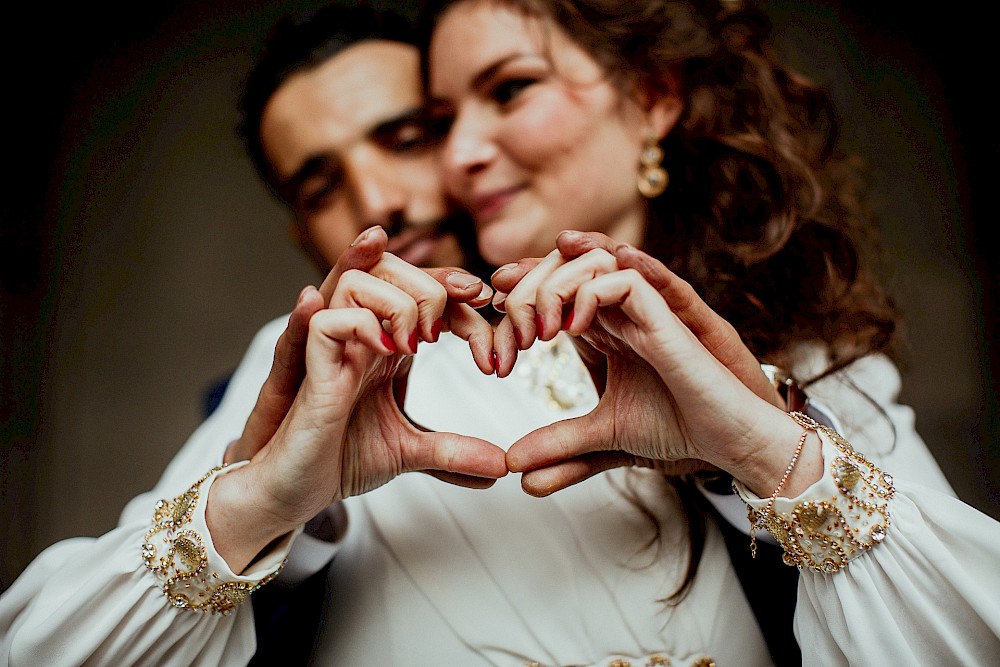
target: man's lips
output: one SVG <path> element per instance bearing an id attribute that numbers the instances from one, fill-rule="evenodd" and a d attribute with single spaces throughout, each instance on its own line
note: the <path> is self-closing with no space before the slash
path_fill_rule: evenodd
<path id="1" fill-rule="evenodd" d="M 401 231 L 389 238 L 386 250 L 407 262 L 416 266 L 423 266 L 428 263 L 441 235 L 440 222 L 416 227 L 406 227 Z"/>

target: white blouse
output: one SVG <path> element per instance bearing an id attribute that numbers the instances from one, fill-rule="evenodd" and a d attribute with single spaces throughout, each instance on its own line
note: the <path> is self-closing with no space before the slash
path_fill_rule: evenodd
<path id="1" fill-rule="evenodd" d="M 661 601 L 675 590 L 687 566 L 688 548 L 683 516 L 660 478 L 649 471 L 617 469 L 541 500 L 525 495 L 511 474 L 486 491 L 454 487 L 419 473 L 407 474 L 368 494 L 346 500 L 347 522 L 338 545 L 294 534 L 251 571 L 237 578 L 213 550 L 203 515 L 210 477 L 188 510 L 185 527 L 201 536 L 208 591 L 221 582 L 259 582 L 289 560 L 280 578 L 302 579 L 332 558 L 327 601 L 315 659 L 317 665 L 709 665 L 769 665 L 770 656 L 731 565 L 718 528 L 710 525 L 698 576 L 683 602 L 672 606 Z M 951 665 L 991 664 L 1000 654 L 1000 524 L 957 500 L 914 430 L 911 411 L 894 403 L 900 384 L 895 368 L 883 357 L 871 357 L 809 388 L 811 398 L 834 418 L 841 433 L 882 470 L 893 475 L 894 496 L 885 505 L 891 519 L 882 540 L 834 574 L 802 569 L 794 628 L 807 665 L 908 664 Z M 275 342 L 287 319 L 279 318 L 261 330 L 234 377 L 218 410 L 194 433 L 153 490 L 129 502 L 116 529 L 99 538 L 76 538 L 57 543 L 36 558 L 0 599 L 0 665 L 243 665 L 255 652 L 251 598 L 227 615 L 173 608 L 143 559 L 157 501 L 176 499 L 220 462 L 227 443 L 238 437 L 269 369 Z M 522 355 L 512 377 L 501 380 L 476 371 L 465 343 L 446 334 L 438 344 L 421 346 L 408 387 L 406 413 L 426 427 L 478 436 L 505 447 L 537 426 L 587 412 L 597 400 L 570 345 L 537 345 Z M 791 516 L 800 503 L 828 499 L 837 483 L 826 477 L 801 495 L 774 508 Z M 627 488 L 660 523 L 660 539 L 648 548 L 654 525 L 628 500 Z M 835 473 L 838 452 L 829 442 L 823 450 L 828 469 Z M 796 369 L 802 374 L 818 359 L 806 349 Z M 733 495 L 715 502 L 734 504 L 746 524 L 744 503 Z M 864 388 L 874 403 L 857 392 L 851 383 Z"/>

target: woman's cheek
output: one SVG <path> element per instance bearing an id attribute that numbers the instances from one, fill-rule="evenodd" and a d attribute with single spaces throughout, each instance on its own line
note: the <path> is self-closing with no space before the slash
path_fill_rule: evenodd
<path id="1" fill-rule="evenodd" d="M 552 166 L 551 161 L 555 157 L 571 154 L 581 141 L 581 115 L 576 113 L 567 113 L 565 110 L 574 108 L 552 99 L 550 95 L 538 95 L 533 102 L 514 112 L 509 118 L 507 138 L 507 144 L 510 148 L 511 157 L 522 167 L 533 169 L 544 169 Z"/>

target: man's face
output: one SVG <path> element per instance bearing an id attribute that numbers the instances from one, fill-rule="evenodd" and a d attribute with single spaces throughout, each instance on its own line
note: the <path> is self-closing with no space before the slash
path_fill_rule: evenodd
<path id="1" fill-rule="evenodd" d="M 434 148 L 436 140 L 423 121 L 418 52 L 413 46 L 391 41 L 374 40 L 357 43 L 314 68 L 295 73 L 278 88 L 263 111 L 260 130 L 264 151 L 276 176 L 279 191 L 296 215 L 296 231 L 306 250 L 323 269 L 328 269 L 361 231 L 375 224 L 385 227 L 390 236 L 389 251 L 418 266 L 461 266 L 465 258 L 454 235 L 442 229 L 442 223 L 450 213 L 444 199 Z"/>

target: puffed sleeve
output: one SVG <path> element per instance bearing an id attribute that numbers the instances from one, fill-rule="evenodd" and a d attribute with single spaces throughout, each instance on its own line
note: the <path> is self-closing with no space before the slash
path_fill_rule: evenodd
<path id="1" fill-rule="evenodd" d="M 877 467 L 836 432 L 820 426 L 825 471 L 820 480 L 796 498 L 778 498 L 772 506 L 737 483 L 736 488 L 751 509 L 755 524 L 767 529 L 784 548 L 786 562 L 801 569 L 794 627 L 805 665 L 858 665 L 862 664 L 963 665 L 995 664 L 1000 648 L 1000 524 L 951 495 L 923 485 L 895 477 Z"/>
<path id="2" fill-rule="evenodd" d="M 285 323 L 279 318 L 259 332 L 232 379 L 220 407 L 199 427 L 168 467 L 154 489 L 133 499 L 125 508 L 115 529 L 98 538 L 71 538 L 55 544 L 39 555 L 0 597 L 0 665 L 246 665 L 256 648 L 251 605 L 238 603 L 252 587 L 276 574 L 294 542 L 292 534 L 241 576 L 234 575 L 215 551 L 204 523 L 204 501 L 228 445 L 240 433 L 270 367 L 275 342 Z M 204 604 L 216 593 L 215 603 Z M 183 598 L 195 604 L 181 604 Z"/>

